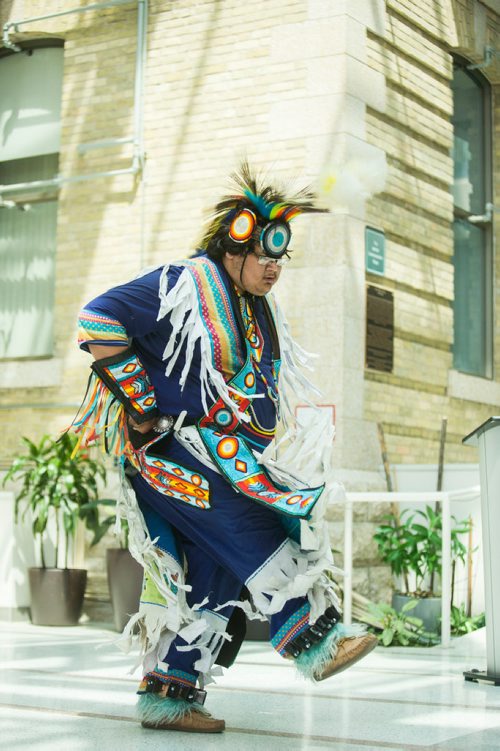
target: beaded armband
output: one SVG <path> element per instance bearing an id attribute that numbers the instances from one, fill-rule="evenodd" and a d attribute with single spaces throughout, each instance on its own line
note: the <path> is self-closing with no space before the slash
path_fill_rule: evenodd
<path id="1" fill-rule="evenodd" d="M 79 437 L 73 453 L 82 448 L 101 442 L 106 453 L 118 457 L 134 451 L 136 440 L 143 435 L 133 431 L 129 438 L 127 423 L 127 415 L 132 416 L 136 423 L 140 424 L 156 416 L 158 411 L 152 385 L 142 365 L 130 347 L 117 355 L 94 362 L 91 367 L 91 373 L 86 392 L 79 410 L 70 427 Z"/>
<path id="2" fill-rule="evenodd" d="M 145 369 L 132 348 L 130 348 L 114 356 L 94 361 L 91 367 L 110 391 L 124 406 L 126 412 L 139 424 L 143 423 L 159 414 L 153 388 Z"/>

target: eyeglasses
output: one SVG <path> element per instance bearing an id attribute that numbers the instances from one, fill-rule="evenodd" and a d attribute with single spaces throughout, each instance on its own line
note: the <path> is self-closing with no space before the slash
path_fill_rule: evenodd
<path id="1" fill-rule="evenodd" d="M 280 258 L 274 258 L 261 254 L 259 254 L 254 251 L 250 251 L 257 259 L 258 264 L 263 266 L 267 266 L 271 263 L 276 263 L 280 267 L 286 265 L 291 259 L 287 256 L 283 256 Z"/>

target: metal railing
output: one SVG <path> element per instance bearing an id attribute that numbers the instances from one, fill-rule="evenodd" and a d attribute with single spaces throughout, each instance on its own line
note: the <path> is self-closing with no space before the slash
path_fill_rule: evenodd
<path id="1" fill-rule="evenodd" d="M 355 503 L 378 503 L 383 502 L 392 503 L 396 502 L 413 503 L 434 503 L 438 500 L 441 504 L 442 524 L 442 561 L 441 584 L 442 593 L 441 612 L 441 645 L 449 648 L 451 641 L 451 573 L 452 569 L 451 552 L 451 502 L 459 501 L 468 502 L 475 500 L 481 493 L 478 485 L 464 490 L 433 492 L 347 492 L 344 504 L 344 590 L 343 619 L 345 624 L 349 625 L 352 621 L 352 613 L 353 525 L 353 507 Z"/>
<path id="2" fill-rule="evenodd" d="M 129 143 L 133 143 L 133 153 L 131 166 L 127 167 L 73 175 L 58 175 L 54 178 L 13 184 L 0 185 L 0 197 L 6 194 L 11 195 L 21 192 L 37 192 L 52 188 L 58 189 L 65 185 L 103 178 L 125 175 L 139 175 L 144 168 L 143 113 L 144 76 L 146 56 L 148 0 L 105 0 L 105 1 L 8 22 L 3 25 L 3 46 L 15 52 L 23 52 L 22 48 L 10 39 L 11 32 L 17 32 L 21 26 L 72 14 L 79 14 L 133 4 L 137 4 L 136 58 L 134 82 L 134 132 L 132 136 L 123 138 L 108 138 L 78 145 L 79 154 L 85 154 L 88 150 L 109 148 Z"/>

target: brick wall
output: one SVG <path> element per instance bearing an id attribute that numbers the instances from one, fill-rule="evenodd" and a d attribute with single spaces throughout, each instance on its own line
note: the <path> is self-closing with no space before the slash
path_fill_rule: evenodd
<path id="1" fill-rule="evenodd" d="M 80 307 L 98 293 L 135 275 L 141 268 L 185 256 L 197 246 L 206 210 L 226 187 L 226 176 L 244 155 L 262 167 L 276 160 L 276 171 L 300 175 L 306 171 L 302 140 L 288 138 L 278 152 L 270 136 L 269 104 L 292 92 L 303 92 L 306 83 L 303 63 L 283 64 L 272 56 L 274 39 L 282 23 L 293 24 L 307 18 L 304 2 L 264 2 L 259 13 L 238 2 L 150 2 L 144 99 L 144 135 L 146 166 L 143 180 L 130 175 L 77 183 L 63 188 L 60 194 L 57 245 L 55 358 L 62 360 L 62 371 L 52 387 L 27 392 L 22 383 L 1 393 L 2 406 L 13 405 L 12 411 L 1 410 L 0 416 L 9 436 L 2 449 L 3 460 L 16 450 L 17 436 L 26 432 L 33 436 L 65 426 L 79 402 L 88 373 L 88 357 L 76 350 L 74 322 Z M 115 8 L 37 22 L 22 27 L 15 40 L 50 36 L 65 39 L 60 174 L 68 176 L 131 166 L 131 145 L 78 153 L 79 143 L 133 135 L 133 93 L 136 38 L 136 3 Z M 2 6 L 2 22 L 38 15 L 43 4 L 35 1 Z M 70 1 L 53 3 L 53 11 L 75 6 Z M 44 409 L 24 409 L 25 403 L 46 405 Z"/>

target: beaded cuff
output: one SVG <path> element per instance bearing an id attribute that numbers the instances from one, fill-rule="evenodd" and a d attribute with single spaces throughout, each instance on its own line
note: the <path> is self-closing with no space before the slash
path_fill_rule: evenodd
<path id="1" fill-rule="evenodd" d="M 330 606 L 326 610 L 324 614 L 317 619 L 315 623 L 304 630 L 294 639 L 289 642 L 284 646 L 283 651 L 287 653 L 294 658 L 298 657 L 302 652 L 310 649 L 314 644 L 319 642 L 327 635 L 340 620 L 340 615 L 334 607 Z"/>
<path id="2" fill-rule="evenodd" d="M 91 367 L 111 392 L 124 406 L 126 412 L 139 424 L 143 423 L 159 414 L 153 388 L 145 369 L 132 348 L 128 349 L 114 356 L 94 361 Z"/>
<path id="3" fill-rule="evenodd" d="M 144 694 L 152 693 L 163 698 L 183 699 L 189 703 L 196 703 L 200 705 L 204 704 L 206 697 L 206 691 L 197 689 L 193 686 L 186 685 L 173 681 L 165 682 L 154 676 L 147 676 L 141 683 L 137 694 Z"/>

